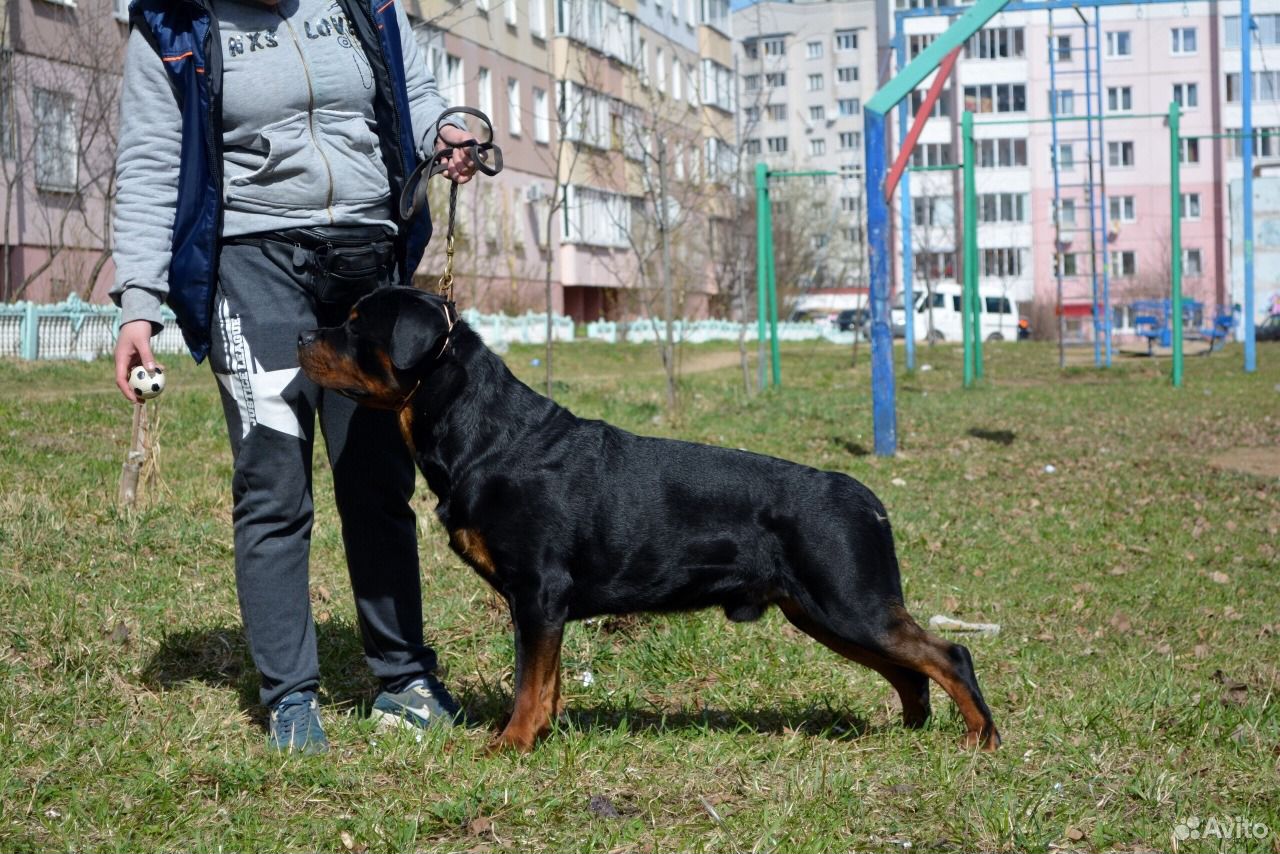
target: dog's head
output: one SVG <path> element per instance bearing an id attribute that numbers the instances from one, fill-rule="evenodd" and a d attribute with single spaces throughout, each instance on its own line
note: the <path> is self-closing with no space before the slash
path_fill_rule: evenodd
<path id="1" fill-rule="evenodd" d="M 364 405 L 386 409 L 401 409 L 417 390 L 423 380 L 445 355 L 457 316 L 454 305 L 438 296 L 411 287 L 392 287 L 378 290 L 358 301 L 342 325 L 301 333 L 298 340 L 299 363 L 306 374 L 319 385 L 338 391 Z"/>

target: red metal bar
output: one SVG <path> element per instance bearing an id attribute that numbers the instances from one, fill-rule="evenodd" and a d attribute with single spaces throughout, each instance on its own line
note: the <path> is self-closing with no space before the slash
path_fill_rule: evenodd
<path id="1" fill-rule="evenodd" d="M 958 46 L 949 53 L 939 65 L 937 74 L 927 93 L 923 102 L 914 119 L 912 126 L 892 167 L 888 172 L 885 182 L 885 201 L 891 200 L 907 163 L 932 109 L 938 98 L 954 66 L 962 46 Z"/>

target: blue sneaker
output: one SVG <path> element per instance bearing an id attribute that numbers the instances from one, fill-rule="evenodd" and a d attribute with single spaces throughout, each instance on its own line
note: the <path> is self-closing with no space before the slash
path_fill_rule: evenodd
<path id="1" fill-rule="evenodd" d="M 440 681 L 432 674 L 412 681 L 400 692 L 381 691 L 377 696 L 372 707 L 371 717 L 380 728 L 400 727 L 422 729 L 432 726 L 451 726 L 461 721 L 461 708 Z"/>
<path id="2" fill-rule="evenodd" d="M 320 722 L 316 694 L 312 691 L 299 691 L 285 696 L 272 707 L 270 715 L 269 746 L 276 750 L 289 753 L 293 752 L 312 755 L 326 753 L 330 746 Z"/>

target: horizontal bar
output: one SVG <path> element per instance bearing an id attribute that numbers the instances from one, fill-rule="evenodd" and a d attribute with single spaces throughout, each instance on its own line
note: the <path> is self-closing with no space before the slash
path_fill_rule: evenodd
<path id="1" fill-rule="evenodd" d="M 1041 11 L 1074 9 L 1078 7 L 1098 8 L 1117 6 L 1170 4 L 1185 4 L 1186 0 L 1142 0 L 1138 3 L 1133 0 L 1048 0 L 1048 2 L 1036 2 L 1036 0 L 1015 0 L 1006 5 L 1001 11 L 1008 12 Z M 901 19 L 942 16 L 951 17 L 962 15 L 971 8 L 972 4 L 965 5 L 903 10 L 895 11 L 895 17 Z"/>
<path id="2" fill-rule="evenodd" d="M 1018 119 L 974 121 L 974 126 L 989 126 L 1023 124 L 1036 124 L 1054 122 L 1066 122 L 1123 119 L 1148 119 L 1159 118 L 1164 119 L 1168 117 L 1167 113 L 1150 113 L 1146 114 L 1114 114 L 1052 117 L 1037 119 Z"/>
<path id="3" fill-rule="evenodd" d="M 837 171 L 821 170 L 812 170 L 810 171 L 770 171 L 766 174 L 771 178 L 787 178 L 802 177 L 825 176 L 838 176 L 843 173 Z"/>

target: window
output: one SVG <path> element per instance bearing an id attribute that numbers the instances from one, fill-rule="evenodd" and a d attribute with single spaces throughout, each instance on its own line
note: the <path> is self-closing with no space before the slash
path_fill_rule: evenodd
<path id="1" fill-rule="evenodd" d="M 702 23 L 712 26 L 727 35 L 730 27 L 730 0 L 701 0 Z"/>
<path id="2" fill-rule="evenodd" d="M 841 116 L 856 116 L 860 111 L 860 99 L 856 98 L 847 98 L 845 99 L 838 99 L 837 103 L 838 113 Z"/>
<path id="3" fill-rule="evenodd" d="M 1021 276 L 1025 249 L 1017 248 L 994 248 L 982 250 L 982 275 L 990 277 L 1009 278 Z"/>
<path id="4" fill-rule="evenodd" d="M 533 91 L 534 113 L 534 138 L 536 142 L 545 144 L 550 142 L 550 124 L 549 99 L 546 91 L 535 87 Z"/>
<path id="5" fill-rule="evenodd" d="M 944 88 L 939 94 L 930 113 L 930 117 L 942 117 L 950 115 L 951 98 L 952 92 L 950 88 Z M 911 111 L 913 115 L 917 114 L 923 105 L 926 93 L 919 90 L 911 92 L 910 99 Z"/>
<path id="6" fill-rule="evenodd" d="M 445 71 L 443 84 L 440 88 L 441 94 L 448 103 L 465 103 L 463 63 L 461 58 L 451 55 L 445 55 Z"/>
<path id="7" fill-rule="evenodd" d="M 837 69 L 837 78 L 838 82 L 854 82 L 858 80 L 858 68 L 855 66 L 842 67 Z"/>
<path id="8" fill-rule="evenodd" d="M 507 95 L 508 99 L 508 132 L 513 136 L 520 136 L 522 131 L 522 113 L 519 81 L 515 78 L 509 78 Z"/>
<path id="9" fill-rule="evenodd" d="M 1253 73 L 1253 103 L 1280 101 L 1280 71 L 1262 70 Z M 1239 102 L 1242 98 L 1241 78 L 1239 72 L 1228 72 L 1226 76 L 1226 101 L 1231 102 Z"/>
<path id="10" fill-rule="evenodd" d="M 825 107 L 821 105 L 809 106 L 809 117 L 811 121 L 821 121 L 825 119 Z"/>
<path id="11" fill-rule="evenodd" d="M 1253 154 L 1259 157 L 1271 157 L 1280 154 L 1280 127 L 1254 127 Z M 1241 159 L 1243 152 L 1244 139 L 1238 136 L 1228 137 L 1228 158 L 1233 159 Z M 1226 129 L 1229 134 L 1241 134 L 1241 127 Z"/>
<path id="12" fill-rule="evenodd" d="M 510 27 L 516 27 L 518 24 L 518 7 L 514 0 L 503 0 L 504 15 L 505 23 Z"/>
<path id="13" fill-rule="evenodd" d="M 556 33 L 573 39 L 620 62 L 631 63 L 635 32 L 635 19 L 616 5 L 598 0 L 556 0 L 555 8 L 556 22 Z"/>
<path id="14" fill-rule="evenodd" d="M 1181 215 L 1184 220 L 1199 220 L 1201 216 L 1201 198 L 1199 193 L 1183 193 L 1181 196 Z"/>
<path id="15" fill-rule="evenodd" d="M 745 108 L 743 112 L 744 120 L 749 123 L 754 123 L 760 121 L 761 113 L 760 107 L 756 106 L 750 106 Z"/>
<path id="16" fill-rule="evenodd" d="M 1060 143 L 1057 154 L 1058 165 L 1060 169 L 1069 170 L 1074 168 L 1074 150 L 1073 143 L 1067 142 L 1065 143 Z"/>
<path id="17" fill-rule="evenodd" d="M 786 72 L 767 73 L 765 77 L 766 86 L 770 88 L 780 88 L 786 86 Z"/>
<path id="18" fill-rule="evenodd" d="M 675 100 L 683 99 L 684 95 L 683 82 L 683 66 L 678 57 L 673 54 L 671 68 L 671 97 Z"/>
<path id="19" fill-rule="evenodd" d="M 37 189 L 45 191 L 73 192 L 76 188 L 78 177 L 79 143 L 75 122 L 76 102 L 72 94 L 37 88 L 34 94 L 33 108 L 35 124 L 35 177 Z"/>
<path id="20" fill-rule="evenodd" d="M 819 41 L 809 41 L 806 45 L 806 53 L 808 59 L 817 59 L 823 57 L 823 44 Z"/>
<path id="21" fill-rule="evenodd" d="M 861 213 L 861 201 L 860 197 L 849 196 L 841 197 L 841 211 L 848 213 Z"/>
<path id="22" fill-rule="evenodd" d="M 636 64 L 639 74 L 639 81 L 642 86 L 648 87 L 650 83 L 649 75 L 650 71 L 648 56 L 648 47 L 646 39 L 639 36 L 637 46 L 637 60 Z"/>
<path id="23" fill-rule="evenodd" d="M 1256 13 L 1252 14 L 1255 45 L 1259 43 L 1264 46 L 1273 46 L 1280 45 L 1280 14 L 1260 14 Z M 1240 15 L 1224 16 L 1225 26 L 1225 40 L 1226 48 L 1232 50 L 1240 49 Z"/>
<path id="24" fill-rule="evenodd" d="M 1196 27 L 1173 27 L 1171 31 L 1171 53 L 1177 55 L 1188 55 L 1197 53 Z"/>
<path id="25" fill-rule="evenodd" d="M 835 36 L 836 47 L 837 51 L 853 50 L 857 49 L 857 36 L 856 32 L 850 31 L 836 31 Z"/>
<path id="26" fill-rule="evenodd" d="M 786 51 L 785 43 L 785 39 L 781 38 L 771 38 L 763 40 L 763 45 L 765 56 L 784 56 Z"/>
<path id="27" fill-rule="evenodd" d="M 988 296 L 984 298 L 984 312 L 991 314 L 1011 314 L 1013 313 L 1010 301 L 1004 297 L 994 297 Z"/>
<path id="28" fill-rule="evenodd" d="M 1069 198 L 1059 199 L 1058 216 L 1058 224 L 1072 226 L 1076 225 L 1076 200 Z"/>
<path id="29" fill-rule="evenodd" d="M 747 59 L 755 60 L 759 60 L 759 44 L 754 40 L 747 40 L 743 42 L 743 52 Z"/>
<path id="30" fill-rule="evenodd" d="M 1120 87 L 1107 87 L 1107 107 L 1109 112 L 1128 112 L 1133 109 L 1132 102 L 1132 88 L 1128 86 Z"/>
<path id="31" fill-rule="evenodd" d="M 1114 141 L 1108 143 L 1108 165 L 1114 167 L 1126 167 L 1133 166 L 1135 161 L 1134 143 L 1130 141 Z"/>
<path id="32" fill-rule="evenodd" d="M 1130 57 L 1132 53 L 1132 46 L 1131 33 L 1127 31 L 1111 31 L 1106 33 L 1106 55 L 1111 58 L 1122 57 Z"/>
<path id="33" fill-rule="evenodd" d="M 941 279 L 954 279 L 956 275 L 955 253 L 951 251 L 938 252 L 918 251 L 913 253 L 913 268 L 916 277 L 927 282 L 932 282 Z M 933 306 L 939 308 L 944 307 L 944 294 L 933 293 Z M 920 312 L 927 312 L 928 307 L 926 301 L 922 301 Z"/>
<path id="34" fill-rule="evenodd" d="M 1058 62 L 1070 62 L 1072 59 L 1072 39 L 1070 35 L 1058 35 L 1050 38 L 1050 44 L 1051 60 Z"/>
<path id="35" fill-rule="evenodd" d="M 1000 138 L 975 140 L 976 167 L 981 168 L 999 168 L 1022 167 L 1027 165 L 1026 139 Z"/>
<path id="36" fill-rule="evenodd" d="M 1024 32 L 1023 28 L 996 27 L 980 30 L 965 43 L 964 55 L 966 59 L 973 58 L 991 60 L 1011 58 L 1020 58 L 1025 56 Z"/>
<path id="37" fill-rule="evenodd" d="M 1183 272 L 1186 277 L 1199 277 L 1203 275 L 1202 252 L 1198 249 L 1186 249 L 1183 253 Z"/>
<path id="38" fill-rule="evenodd" d="M 769 119 L 773 121 L 785 121 L 787 117 L 787 106 L 784 104 L 771 104 L 766 106 L 766 112 Z"/>
<path id="39" fill-rule="evenodd" d="M 492 76 L 489 68 L 479 67 L 477 77 L 478 96 L 477 107 L 488 116 L 493 116 L 493 99 Z"/>
<path id="40" fill-rule="evenodd" d="M 929 226 L 950 227 L 954 226 L 954 204 L 952 198 L 948 196 L 926 196 L 912 198 L 912 209 L 913 223 L 918 226 Z"/>
<path id="41" fill-rule="evenodd" d="M 1007 84 L 987 84 L 964 87 L 965 108 L 976 113 L 991 113 L 1026 112 L 1026 86 L 1022 84 Z"/>
<path id="42" fill-rule="evenodd" d="M 1111 276 L 1116 277 L 1133 277 L 1137 275 L 1136 254 L 1133 250 L 1117 250 L 1111 252 Z"/>
<path id="43" fill-rule="evenodd" d="M 1019 193 L 993 193 L 978 195 L 978 218 L 980 222 L 992 223 L 1007 222 L 1026 222 L 1027 195 Z"/>
<path id="44" fill-rule="evenodd" d="M 822 74 L 809 74 L 807 78 L 807 87 L 808 91 L 821 91 L 824 87 L 824 80 Z"/>
<path id="45" fill-rule="evenodd" d="M 735 108 L 736 104 L 734 75 L 731 69 L 710 59 L 702 59 L 702 102 L 728 112 L 732 112 Z"/>
<path id="46" fill-rule="evenodd" d="M 759 74 L 751 74 L 743 76 L 744 89 L 748 91 L 756 91 L 760 89 L 760 85 L 761 79 Z"/>
<path id="47" fill-rule="evenodd" d="M 861 132 L 839 132 L 839 146 L 841 150 L 853 150 L 860 149 L 862 136 Z"/>
<path id="48" fill-rule="evenodd" d="M 826 144 L 825 139 L 820 138 L 816 138 L 809 141 L 810 156 L 820 156 L 826 154 Z"/>
<path id="49" fill-rule="evenodd" d="M 744 140 L 743 149 L 745 154 L 753 156 L 758 156 L 761 152 L 761 144 L 760 140 L 756 138 Z"/>
<path id="50" fill-rule="evenodd" d="M 1200 162 L 1200 153 L 1199 138 L 1182 138 L 1180 141 L 1180 162 L 1191 164 L 1195 164 Z"/>
<path id="51" fill-rule="evenodd" d="M 1178 83 L 1173 85 L 1173 100 L 1181 107 L 1185 109 L 1190 109 L 1198 107 L 1198 85 L 1195 83 Z"/>
<path id="52" fill-rule="evenodd" d="M 953 157 L 952 148 L 949 143 L 923 143 L 916 146 L 912 153 L 911 160 L 911 166 L 928 166 L 951 165 L 955 162 Z"/>
<path id="53" fill-rule="evenodd" d="M 766 139 L 767 150 L 773 154 L 782 154 L 787 152 L 788 148 L 788 139 L 783 135 L 782 137 L 770 137 Z"/>
<path id="54" fill-rule="evenodd" d="M 656 87 L 659 92 L 665 94 L 666 90 L 667 72 L 667 66 L 663 47 L 657 47 L 655 51 L 656 77 Z"/>
<path id="55" fill-rule="evenodd" d="M 1070 116 L 1074 114 L 1074 92 L 1071 90 L 1051 90 L 1050 95 L 1051 113 L 1060 116 Z"/>
<path id="56" fill-rule="evenodd" d="M 1068 277 L 1078 275 L 1078 268 L 1077 253 L 1057 253 L 1055 258 L 1054 273 L 1055 276 Z"/>
<path id="57" fill-rule="evenodd" d="M 528 25 L 530 34 L 539 39 L 545 39 L 547 31 L 546 20 L 547 15 L 546 10 L 545 0 L 528 0 Z M 508 3 L 512 3 L 516 0 L 504 0 Z"/>
<path id="58" fill-rule="evenodd" d="M 1114 222 L 1136 222 L 1136 215 L 1135 196 L 1113 196 L 1108 199 L 1108 203 L 1110 219 Z"/>
<path id="59" fill-rule="evenodd" d="M 627 234 L 630 229 L 632 200 L 623 195 L 569 184 L 565 189 L 561 221 L 563 242 L 624 249 L 628 244 Z"/>
<path id="60" fill-rule="evenodd" d="M 913 34 L 908 36 L 908 50 L 910 58 L 915 58 L 937 39 L 937 34 L 926 34 Z"/>

